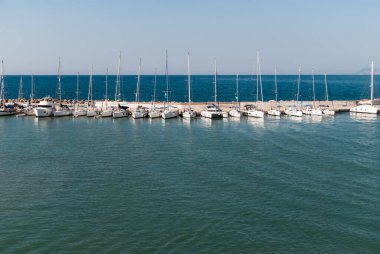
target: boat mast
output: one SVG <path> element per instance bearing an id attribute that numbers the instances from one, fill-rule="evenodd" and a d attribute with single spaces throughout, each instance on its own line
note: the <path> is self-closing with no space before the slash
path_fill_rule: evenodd
<path id="1" fill-rule="evenodd" d="M 214 82 L 215 98 L 215 105 L 218 106 L 219 106 L 219 103 L 217 97 L 217 63 L 215 58 L 214 63 Z"/>
<path id="2" fill-rule="evenodd" d="M 79 100 L 79 72 L 77 72 L 77 89 L 76 94 L 77 98 L 76 99 L 78 103 Z"/>
<path id="3" fill-rule="evenodd" d="M 166 49 L 166 62 L 165 67 L 166 65 L 165 69 L 166 81 L 166 94 L 165 92 L 166 100 L 166 105 L 164 105 L 164 108 L 165 110 L 167 105 L 168 107 L 169 97 L 169 85 L 168 68 L 168 52 Z"/>
<path id="4" fill-rule="evenodd" d="M 137 81 L 136 96 L 136 101 L 138 104 L 140 100 L 139 96 L 140 90 L 140 83 L 141 67 L 141 58 L 140 56 L 139 65 L 138 72 Z"/>
<path id="5" fill-rule="evenodd" d="M 190 66 L 190 57 L 188 52 L 188 98 L 189 110 L 191 110 L 191 81 Z"/>
<path id="6" fill-rule="evenodd" d="M 327 103 L 329 101 L 328 90 L 327 78 L 327 74 L 326 73 L 324 74 L 325 80 L 325 87 L 326 99 Z"/>
<path id="7" fill-rule="evenodd" d="M 120 101 L 121 99 L 120 81 L 120 73 L 121 57 L 121 53 L 120 51 L 119 56 L 118 66 L 117 73 L 116 83 L 115 96 L 115 101 Z"/>
<path id="8" fill-rule="evenodd" d="M 299 107 L 299 100 L 300 86 L 301 70 L 301 64 L 299 67 L 298 76 L 297 91 L 297 98 L 296 96 L 297 107 Z"/>
<path id="9" fill-rule="evenodd" d="M 108 104 L 107 106 L 108 100 L 108 67 L 106 70 L 106 74 L 105 87 L 106 85 L 105 93 L 106 91 L 105 98 L 105 104 L 107 109 Z"/>
<path id="10" fill-rule="evenodd" d="M 23 79 L 21 75 L 20 80 L 19 90 L 18 97 L 18 101 L 20 101 L 23 97 Z"/>
<path id="11" fill-rule="evenodd" d="M 89 82 L 88 98 L 87 103 L 87 108 L 88 108 L 90 104 L 90 100 L 92 104 L 92 90 L 93 74 L 93 65 L 91 65 L 90 77 Z"/>
<path id="12" fill-rule="evenodd" d="M 34 77 L 35 76 L 31 75 L 31 89 L 30 98 L 32 102 L 34 98 Z"/>
<path id="13" fill-rule="evenodd" d="M 236 74 L 236 95 L 237 109 L 240 110 L 239 94 L 239 74 Z"/>
<path id="14" fill-rule="evenodd" d="M 260 85 L 261 101 L 262 111 L 264 107 L 263 100 L 263 91 L 262 82 L 261 71 L 261 67 L 260 60 L 258 57 L 258 64 L 259 62 L 258 67 L 259 79 Z"/>
<path id="15" fill-rule="evenodd" d="M 4 63 L 2 59 L 1 64 L 1 77 L 0 75 L 1 83 L 0 100 L 0 104 L 4 109 L 4 99 L 5 101 L 4 96 L 5 96 L 4 93 Z"/>
<path id="16" fill-rule="evenodd" d="M 256 71 L 256 82 L 257 80 L 256 85 L 256 109 L 258 109 L 258 105 L 259 91 L 259 51 L 257 51 L 257 56 Z"/>
<path id="17" fill-rule="evenodd" d="M 374 65 L 372 60 L 371 65 L 371 96 L 370 94 L 371 98 L 371 105 L 373 105 L 374 88 Z"/>
<path id="18" fill-rule="evenodd" d="M 156 93 L 157 77 L 157 68 L 155 68 L 154 83 L 153 99 L 153 109 L 155 109 L 156 97 Z"/>
<path id="19" fill-rule="evenodd" d="M 278 95 L 277 84 L 277 71 L 275 66 L 275 100 L 277 104 L 278 99 Z"/>
<path id="20" fill-rule="evenodd" d="M 316 101 L 315 96 L 315 83 L 314 70 L 312 70 L 312 82 L 313 96 L 313 108 L 315 108 L 315 99 Z"/>
<path id="21" fill-rule="evenodd" d="M 58 74 L 58 89 L 57 94 L 59 98 L 60 104 L 62 99 L 61 84 L 61 78 L 60 74 L 61 64 L 61 60 L 59 56 Z"/>

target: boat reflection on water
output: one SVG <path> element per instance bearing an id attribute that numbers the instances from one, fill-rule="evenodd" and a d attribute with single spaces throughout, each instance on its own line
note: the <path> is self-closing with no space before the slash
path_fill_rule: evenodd
<path id="1" fill-rule="evenodd" d="M 265 128 L 265 123 L 264 118 L 248 117 L 247 118 L 246 117 L 247 121 L 248 124 L 253 126 L 257 128 Z"/>
<path id="2" fill-rule="evenodd" d="M 377 121 L 378 117 L 377 114 L 370 114 L 360 113 L 350 112 L 350 118 L 359 121 L 369 122 L 373 122 Z"/>

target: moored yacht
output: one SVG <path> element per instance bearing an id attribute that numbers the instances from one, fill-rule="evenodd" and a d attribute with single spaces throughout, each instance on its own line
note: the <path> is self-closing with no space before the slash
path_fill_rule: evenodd
<path id="1" fill-rule="evenodd" d="M 33 109 L 35 117 L 46 117 L 53 116 L 54 108 L 54 103 L 51 97 L 44 97 L 43 100 L 38 103 L 37 107 Z"/>
<path id="2" fill-rule="evenodd" d="M 256 107 L 248 111 L 248 116 L 251 117 L 262 118 L 264 117 L 263 104 L 263 93 L 261 75 L 261 70 L 260 63 L 259 52 L 257 52 L 257 69 L 256 88 Z M 259 109 L 259 88 L 260 86 L 261 102 L 261 109 Z"/>
<path id="3" fill-rule="evenodd" d="M 188 108 L 185 108 L 184 112 L 182 113 L 182 117 L 185 118 L 192 119 L 196 117 L 196 113 L 191 107 L 191 82 L 190 65 L 190 57 L 188 52 L 188 83 Z"/>
<path id="4" fill-rule="evenodd" d="M 165 70 L 166 80 L 166 89 L 165 96 L 166 100 L 165 100 L 163 112 L 161 114 L 162 118 L 165 119 L 175 118 L 179 115 L 179 111 L 176 107 L 172 106 L 169 105 L 169 86 L 168 67 L 168 54 L 166 50 L 166 66 Z"/>
<path id="5" fill-rule="evenodd" d="M 4 64 L 2 60 L 1 67 L 1 71 L 0 80 L 1 84 L 0 99 L 0 116 L 5 116 L 12 115 L 16 114 L 16 110 L 14 106 L 14 104 L 9 103 L 5 103 L 5 99 L 4 84 Z"/>
<path id="6" fill-rule="evenodd" d="M 216 119 L 226 117 L 228 117 L 228 113 L 224 111 L 219 107 L 219 103 L 217 97 L 217 64 L 215 59 L 214 64 L 214 104 L 210 105 L 207 106 L 205 110 L 201 111 L 201 116 L 212 119 Z"/>
<path id="7" fill-rule="evenodd" d="M 268 115 L 273 116 L 280 116 L 281 114 L 280 107 L 278 103 L 278 97 L 277 80 L 277 71 L 275 67 L 275 75 L 274 79 L 275 87 L 275 107 L 272 106 L 270 110 L 267 113 Z"/>
<path id="8" fill-rule="evenodd" d="M 367 104 L 359 105 L 350 109 L 350 112 L 357 113 L 373 114 L 377 114 L 378 113 L 378 109 L 377 107 L 373 105 L 374 87 L 374 66 L 372 61 L 371 64 L 371 84 L 370 86 L 371 90 L 371 94 L 370 103 L 368 106 Z"/>
<path id="9" fill-rule="evenodd" d="M 141 68 L 142 62 L 141 64 L 141 59 L 140 57 L 138 72 L 136 88 L 136 97 L 137 107 L 134 109 L 133 109 L 131 114 L 134 119 L 144 118 L 148 116 L 148 110 L 144 107 L 141 105 L 139 105 L 140 101 L 140 84 Z"/>
<path id="10" fill-rule="evenodd" d="M 230 116 L 240 118 L 242 116 L 242 112 L 240 110 L 239 93 L 239 85 L 238 87 L 239 81 L 239 77 L 237 73 L 236 78 L 236 92 L 235 96 L 236 100 L 236 107 L 228 112 Z"/>
<path id="11" fill-rule="evenodd" d="M 299 100 L 300 84 L 301 70 L 301 66 L 299 66 L 298 79 L 297 86 L 297 90 L 296 105 L 289 106 L 287 109 L 285 109 L 284 113 L 289 116 L 300 117 L 302 117 L 303 113 L 302 112 L 299 108 Z"/>

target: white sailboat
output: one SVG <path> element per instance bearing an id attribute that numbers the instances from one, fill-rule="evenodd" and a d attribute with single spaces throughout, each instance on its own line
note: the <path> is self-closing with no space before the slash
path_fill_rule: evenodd
<path id="1" fill-rule="evenodd" d="M 140 101 L 140 97 L 139 99 L 140 93 L 140 84 L 141 66 L 141 59 L 140 57 L 138 72 L 136 90 L 136 95 L 137 109 L 136 107 L 133 111 L 132 109 L 132 117 L 135 119 L 144 118 L 148 116 L 148 111 L 141 105 L 139 105 Z"/>
<path id="2" fill-rule="evenodd" d="M 256 85 L 257 83 L 256 96 L 256 108 L 249 110 L 248 111 L 248 116 L 253 117 L 259 118 L 263 118 L 264 117 L 263 104 L 263 93 L 261 75 L 261 70 L 260 61 L 259 52 L 257 52 L 257 80 Z M 260 85 L 261 103 L 261 109 L 259 109 L 259 87 Z"/>
<path id="3" fill-rule="evenodd" d="M 314 70 L 312 70 L 312 86 L 313 98 L 313 102 L 312 106 L 306 106 L 302 111 L 303 114 L 308 115 L 322 116 L 323 115 L 322 110 L 318 107 L 316 107 L 315 87 L 315 79 Z"/>
<path id="4" fill-rule="evenodd" d="M 188 63 L 188 108 L 184 110 L 184 112 L 182 114 L 183 118 L 187 118 L 191 119 L 196 117 L 196 113 L 191 107 L 191 82 L 190 65 L 190 57 L 188 53 L 187 65 Z"/>
<path id="5" fill-rule="evenodd" d="M 74 108 L 73 115 L 75 117 L 86 116 L 87 112 L 87 111 L 85 107 L 81 107 L 79 101 L 79 71 L 77 74 L 77 79 L 76 96 L 76 100 Z"/>
<path id="6" fill-rule="evenodd" d="M 335 115 L 334 107 L 333 102 L 331 103 L 332 107 L 332 109 L 330 109 L 329 105 L 328 86 L 327 79 L 327 75 L 325 72 L 324 76 L 325 84 L 326 103 L 326 104 L 322 110 L 323 114 L 326 115 Z"/>
<path id="7" fill-rule="evenodd" d="M 297 90 L 296 105 L 291 106 L 286 109 L 285 109 L 284 113 L 289 116 L 302 117 L 302 112 L 299 108 L 299 98 L 300 86 L 301 70 L 301 66 L 299 66 L 298 79 L 297 86 Z"/>
<path id="8" fill-rule="evenodd" d="M 242 116 L 242 112 L 240 110 L 239 93 L 239 76 L 240 75 L 236 74 L 236 92 L 235 96 L 236 100 L 236 108 L 228 112 L 230 116 L 240 118 Z"/>
<path id="9" fill-rule="evenodd" d="M 173 106 L 169 105 L 169 85 L 168 66 L 168 54 L 166 50 L 166 66 L 165 70 L 166 80 L 166 88 L 165 97 L 166 99 L 164 105 L 164 109 L 162 113 L 161 114 L 162 118 L 165 119 L 175 118 L 178 116 L 179 112 L 177 108 Z"/>
<path id="10" fill-rule="evenodd" d="M 121 88 L 120 83 L 121 85 L 120 73 L 121 57 L 121 53 L 120 51 L 119 58 L 117 72 L 116 82 L 115 93 L 115 100 L 116 102 L 120 103 L 121 99 Z M 117 108 L 113 111 L 113 118 L 118 118 L 127 117 L 129 114 L 128 108 L 130 108 L 126 105 L 122 106 L 119 104 L 118 104 Z"/>
<path id="11" fill-rule="evenodd" d="M 207 106 L 205 110 L 201 111 L 201 116 L 207 118 L 213 119 L 217 119 L 225 117 L 228 117 L 228 113 L 223 111 L 219 106 L 219 103 L 217 97 L 217 64 L 215 59 L 214 64 L 214 104 L 210 105 Z"/>
<path id="12" fill-rule="evenodd" d="M 378 109 L 377 107 L 373 105 L 374 87 L 374 65 L 372 61 L 371 64 L 371 82 L 370 86 L 371 90 L 370 98 L 370 102 L 369 106 L 368 104 L 359 105 L 350 109 L 350 112 L 357 113 L 373 114 L 377 114 L 378 113 Z"/>
<path id="13" fill-rule="evenodd" d="M 153 85 L 153 98 L 151 107 L 149 111 L 149 117 L 152 118 L 157 118 L 161 117 L 162 112 L 161 109 L 157 108 L 156 105 L 156 94 L 157 76 L 157 70 L 155 67 L 155 75 Z"/>
<path id="14" fill-rule="evenodd" d="M 62 105 L 62 94 L 61 77 L 60 73 L 61 65 L 61 61 L 59 57 L 58 75 L 58 87 L 57 92 L 59 99 L 59 104 L 57 105 L 55 105 L 55 109 L 53 113 L 54 117 L 57 117 L 68 116 L 72 115 L 72 110 L 66 105 Z"/>
<path id="15" fill-rule="evenodd" d="M 102 117 L 112 117 L 113 115 L 113 108 L 111 107 L 109 107 L 108 100 L 108 67 L 106 71 L 105 84 L 105 95 L 104 108 L 102 102 L 102 109 L 100 115 Z"/>
<path id="16" fill-rule="evenodd" d="M 275 107 L 272 107 L 267 113 L 268 115 L 275 116 L 279 116 L 281 115 L 281 111 L 279 109 L 278 100 L 278 96 L 277 79 L 277 71 L 275 67 L 275 74 L 274 78 L 275 88 L 274 94 L 275 92 Z"/>
<path id="17" fill-rule="evenodd" d="M 94 105 L 92 93 L 93 77 L 93 65 L 91 65 L 91 69 L 90 73 L 89 84 L 88 96 L 87 103 L 87 112 L 86 116 L 89 117 L 94 117 L 98 115 L 99 114 L 98 110 Z"/>
<path id="18" fill-rule="evenodd" d="M 34 86 L 34 77 L 35 76 L 31 75 L 31 84 L 30 99 L 27 106 L 25 110 L 25 115 L 29 116 L 33 116 L 35 115 L 33 106 L 32 104 L 34 100 L 34 93 L 35 95 L 34 89 L 35 91 Z"/>
<path id="19" fill-rule="evenodd" d="M 6 104 L 5 101 L 5 91 L 4 72 L 4 64 L 2 60 L 1 65 L 1 72 L 0 79 L 1 84 L 0 97 L 0 116 L 5 116 L 12 115 L 16 114 L 16 109 L 15 111 L 14 105 Z"/>

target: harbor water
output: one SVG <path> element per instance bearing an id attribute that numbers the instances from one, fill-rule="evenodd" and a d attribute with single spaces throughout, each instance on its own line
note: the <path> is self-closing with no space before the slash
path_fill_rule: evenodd
<path id="1" fill-rule="evenodd" d="M 377 116 L 362 116 L 343 113 L 332 117 L 275 118 L 255 119 L 250 118 L 213 120 L 199 118 L 191 121 L 179 118 L 169 120 L 155 119 L 114 119 L 64 118 L 0 117 L 0 253 L 380 253 L 380 247 L 380 169 L 380 122 Z"/>
<path id="2" fill-rule="evenodd" d="M 330 75 L 327 76 L 329 100 L 358 100 L 370 97 L 370 75 Z M 192 101 L 197 102 L 214 101 L 214 75 L 195 75 L 191 77 L 192 87 Z M 58 98 L 57 91 L 57 76 L 34 76 L 34 98 L 41 98 L 47 96 Z M 278 100 L 296 100 L 298 75 L 278 75 L 277 79 L 278 87 Z M 219 75 L 217 79 L 218 87 L 218 100 L 225 102 L 236 101 L 236 77 L 232 75 Z M 169 100 L 179 102 L 187 101 L 187 76 L 183 75 L 169 76 Z M 257 80 L 255 75 L 240 75 L 239 80 L 239 100 L 244 101 L 256 101 Z M 137 76 L 121 76 L 121 96 L 123 100 L 134 101 L 135 97 Z M 62 84 L 62 99 L 77 99 L 77 76 L 67 75 L 61 78 Z M 151 101 L 153 97 L 154 76 L 150 75 L 141 75 L 140 96 L 140 101 Z M 14 99 L 18 98 L 21 76 L 10 75 L 5 77 L 5 98 Z M 300 84 L 300 100 L 309 101 L 313 100 L 312 76 L 302 74 Z M 103 100 L 106 94 L 105 75 L 95 75 L 93 79 L 93 100 Z M 262 80 L 264 101 L 275 100 L 274 83 L 276 78 L 272 75 L 263 75 Z M 315 75 L 315 86 L 316 100 L 326 100 L 324 75 Z M 82 74 L 79 78 L 79 99 L 88 99 L 88 92 L 89 76 Z M 156 100 L 165 101 L 166 81 L 165 76 L 157 76 Z M 23 98 L 29 98 L 31 93 L 31 75 L 22 75 L 23 85 Z M 110 75 L 108 79 L 108 99 L 115 100 L 115 92 L 116 76 Z M 379 89 L 379 76 L 374 76 L 374 98 L 380 98 Z"/>

